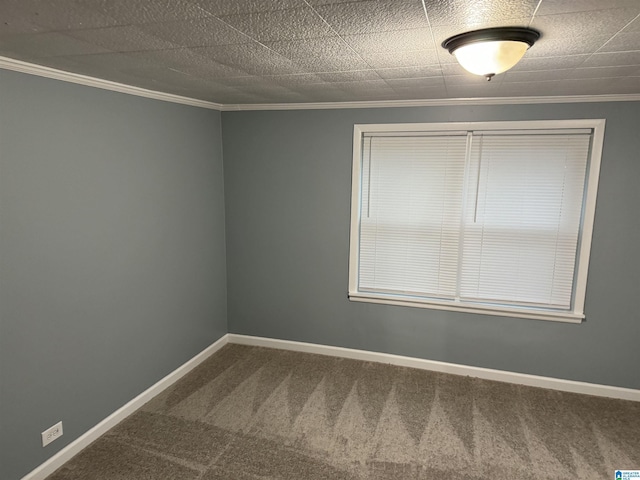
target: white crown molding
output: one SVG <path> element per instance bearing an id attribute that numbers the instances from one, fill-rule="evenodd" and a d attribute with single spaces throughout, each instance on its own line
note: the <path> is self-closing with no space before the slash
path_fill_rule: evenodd
<path id="1" fill-rule="evenodd" d="M 640 101 L 640 94 L 612 94 L 608 95 L 551 96 L 523 97 L 500 97 L 466 98 L 427 99 L 405 100 L 371 101 L 341 102 L 261 104 L 223 104 L 221 110 L 226 111 L 279 110 L 304 110 L 327 109 L 353 109 L 380 108 L 454 106 L 486 105 L 535 104 L 566 103 L 610 102 L 629 101 Z"/>
<path id="2" fill-rule="evenodd" d="M 43 480 L 102 435 L 129 416 L 157 395 L 183 377 L 228 343 L 228 333 L 218 340 L 130 401 L 66 446 L 22 478 L 22 480 Z"/>
<path id="3" fill-rule="evenodd" d="M 235 334 L 228 334 L 228 343 L 273 348 L 359 360 L 407 367 L 490 380 L 568 392 L 634 401 L 640 401 L 640 390 L 568 380 L 472 366 L 451 363 L 384 353 L 317 344 Z"/>
<path id="4" fill-rule="evenodd" d="M 150 90 L 88 76 L 64 71 L 9 58 L 0 56 L 0 69 L 4 69 L 117 92 L 164 101 L 221 111 L 291 110 L 347 109 L 451 106 L 529 104 L 570 103 L 610 102 L 629 101 L 640 101 L 640 94 L 579 95 L 573 96 L 550 96 L 459 98 L 369 101 L 336 102 L 283 103 L 261 104 L 222 104 Z"/>
<path id="5" fill-rule="evenodd" d="M 9 70 L 87 86 L 163 101 L 209 109 L 217 110 L 221 110 L 223 105 L 211 102 L 146 89 L 110 81 L 84 75 L 67 72 L 60 70 L 0 56 L 0 69 Z"/>

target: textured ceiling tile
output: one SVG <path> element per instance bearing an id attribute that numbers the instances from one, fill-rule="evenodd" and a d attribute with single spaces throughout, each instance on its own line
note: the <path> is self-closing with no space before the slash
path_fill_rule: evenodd
<path id="1" fill-rule="evenodd" d="M 357 82 L 375 80 L 380 80 L 381 76 L 374 70 L 360 70 L 356 71 L 342 71 L 326 73 L 319 73 L 318 75 L 323 81 L 330 82 Z"/>
<path id="2" fill-rule="evenodd" d="M 298 59 L 312 57 L 326 57 L 330 58 L 334 57 L 355 55 L 353 51 L 339 36 L 330 36 L 321 38 L 267 42 L 262 43 L 284 57 L 291 59 Z"/>
<path id="3" fill-rule="evenodd" d="M 558 80 L 570 78 L 571 74 L 575 69 L 566 68 L 568 69 L 541 70 L 539 71 L 516 71 L 510 70 L 504 74 L 504 82 L 530 82 L 541 81 Z"/>
<path id="4" fill-rule="evenodd" d="M 422 28 L 429 27 L 420 1 L 403 2 L 390 0 L 371 0 L 360 2 L 332 4 L 315 7 L 316 11 L 341 35 L 357 34 Z"/>
<path id="5" fill-rule="evenodd" d="M 0 13 L 1 23 L 14 21 L 19 19 L 27 24 L 35 25 L 39 31 L 63 31 L 73 29 L 105 27 L 118 24 L 117 20 L 92 7 L 91 2 L 79 0 L 1 0 L 0 5 Z"/>
<path id="6" fill-rule="evenodd" d="M 302 84 L 295 87 L 295 90 L 306 95 L 311 96 L 315 96 L 321 93 L 339 93 L 343 95 L 347 95 L 349 93 L 336 87 L 329 83 L 315 83 L 313 84 Z"/>
<path id="7" fill-rule="evenodd" d="M 599 78 L 597 79 L 574 79 L 561 82 L 557 90 L 557 94 L 564 95 L 592 95 L 599 94 L 603 91 L 607 91 L 610 93 L 640 93 L 640 82 L 629 83 L 625 83 L 625 79 L 617 79 Z"/>
<path id="8" fill-rule="evenodd" d="M 134 53 L 100 53 L 102 54 L 83 55 L 69 56 L 70 59 L 103 71 L 115 70 L 113 71 L 134 69 L 143 65 L 157 65 L 153 58 L 146 54 Z"/>
<path id="9" fill-rule="evenodd" d="M 596 53 L 580 66 L 587 67 L 623 66 L 636 65 L 640 65 L 640 50 L 636 51 L 624 52 Z"/>
<path id="10" fill-rule="evenodd" d="M 465 70 L 459 63 L 441 63 L 440 67 L 445 77 L 451 75 L 470 75 L 470 73 Z M 451 59 L 455 62 L 455 59 Z"/>
<path id="11" fill-rule="evenodd" d="M 307 4 L 302 0 L 191 0 L 191 2 L 203 10 L 215 16 L 262 12 L 281 10 L 295 8 L 302 8 Z"/>
<path id="12" fill-rule="evenodd" d="M 281 74 L 302 73 L 302 70 L 289 60 L 261 45 L 256 43 L 247 43 L 249 44 L 225 45 L 194 49 L 198 54 L 206 57 L 218 63 L 242 70 L 252 75 L 272 75 Z"/>
<path id="13" fill-rule="evenodd" d="M 249 75 L 244 76 L 226 77 L 225 78 L 217 79 L 217 82 L 230 87 L 238 87 L 238 88 L 246 86 L 259 85 L 269 84 L 273 82 L 263 76 Z"/>
<path id="14" fill-rule="evenodd" d="M 370 69 L 370 66 L 358 56 L 354 54 L 352 55 L 333 57 L 314 57 L 298 58 L 293 61 L 297 66 L 306 72 L 311 73 L 326 73 L 340 71 L 363 70 Z"/>
<path id="15" fill-rule="evenodd" d="M 385 90 L 391 89 L 391 88 L 386 81 L 379 79 L 381 80 L 374 80 L 358 82 L 335 82 L 331 83 L 331 86 L 345 91 L 355 92 L 357 91 L 380 90 L 380 89 Z"/>
<path id="16" fill-rule="evenodd" d="M 590 56 L 586 54 L 584 55 L 574 55 L 550 57 L 528 57 L 526 56 L 511 70 L 514 71 L 548 70 L 572 68 L 580 66 Z"/>
<path id="17" fill-rule="evenodd" d="M 276 75 L 267 77 L 270 81 L 289 88 L 296 88 L 302 85 L 311 85 L 322 84 L 327 83 L 318 75 L 305 73 L 303 74 L 281 75 Z"/>
<path id="18" fill-rule="evenodd" d="M 631 51 L 640 50 L 640 30 L 635 32 L 629 31 L 628 33 L 624 30 L 613 38 L 599 49 L 598 53 L 604 52 Z"/>
<path id="19" fill-rule="evenodd" d="M 493 22 L 502 22 L 518 18 L 531 19 L 540 0 L 468 0 L 462 1 L 440 0 L 426 0 L 426 8 L 431 26 L 454 25 L 472 25 Z"/>
<path id="20" fill-rule="evenodd" d="M 442 76 L 443 72 L 439 65 L 432 65 L 428 66 L 418 66 L 406 67 L 392 68 L 378 69 L 376 70 L 379 76 L 384 79 L 397 79 L 404 78 L 425 77 Z"/>
<path id="21" fill-rule="evenodd" d="M 222 21 L 216 18 L 211 17 L 207 18 L 199 18 L 176 22 L 166 22 L 150 24 L 139 27 L 149 34 L 182 47 L 200 47 L 232 44 L 249 43 L 254 41 L 249 37 L 239 32 Z"/>
<path id="22" fill-rule="evenodd" d="M 635 32 L 639 32 L 640 30 L 640 16 L 638 16 L 632 21 L 624 28 L 623 33 Z"/>
<path id="23" fill-rule="evenodd" d="M 437 64 L 438 60 L 437 53 L 433 50 L 421 50 L 417 51 L 384 52 L 376 53 L 373 52 L 361 55 L 367 64 L 376 69 L 401 67 L 416 66 L 424 66 Z"/>
<path id="24" fill-rule="evenodd" d="M 224 103 L 381 100 L 421 98 L 523 96 L 570 94 L 640 93 L 640 0 L 542 0 L 532 26 L 541 29 L 543 37 L 514 69 L 488 82 L 465 71 L 440 44 L 449 36 L 473 29 L 508 25 L 527 26 L 537 0 L 426 0 L 433 31 L 433 38 L 419 0 L 144 0 L 0 0 L 0 54 L 64 70 L 137 86 Z"/>
<path id="25" fill-rule="evenodd" d="M 593 35 L 585 36 L 580 36 L 551 39 L 543 37 L 530 48 L 526 53 L 526 58 L 539 57 L 546 57 L 562 55 L 589 54 L 596 51 L 610 40 L 611 36 Z"/>
<path id="26" fill-rule="evenodd" d="M 117 26 L 104 28 L 72 31 L 67 33 L 69 36 L 106 49 L 117 52 L 139 51 L 146 50 L 158 50 L 175 48 L 177 46 L 167 41 L 144 32 L 139 26 Z"/>
<path id="27" fill-rule="evenodd" d="M 453 75 L 444 77 L 444 80 L 447 86 L 475 86 L 485 88 L 493 88 L 503 81 L 503 76 L 499 75 L 492 79 L 491 82 L 487 82 L 486 78 L 481 76 L 471 74 L 467 72 L 466 74 L 460 75 Z"/>
<path id="28" fill-rule="evenodd" d="M 369 34 L 347 35 L 342 38 L 358 53 L 387 52 L 409 50 L 424 50 L 436 48 L 429 28 L 421 28 L 417 29 L 401 30 L 386 32 L 378 32 Z"/>
<path id="29" fill-rule="evenodd" d="M 336 35 L 323 20 L 316 15 L 310 7 L 303 8 L 225 16 L 219 17 L 225 22 L 254 39 L 261 41 L 291 40 Z"/>
<path id="30" fill-rule="evenodd" d="M 617 84 L 621 86 L 628 87 L 631 92 L 640 93 L 640 75 L 633 76 L 620 78 L 619 77 Z"/>
<path id="31" fill-rule="evenodd" d="M 602 36 L 613 36 L 628 24 L 631 15 L 631 18 L 637 14 L 637 9 L 621 8 L 619 9 L 613 9 L 541 16 L 536 16 L 531 26 L 541 31 L 545 38 L 552 39 L 563 39 L 573 37 L 587 37 L 594 34 Z"/>
<path id="32" fill-rule="evenodd" d="M 72 38 L 64 34 L 55 32 L 48 32 L 31 35 L 23 34 L 0 37 L 0 55 L 12 57 L 19 57 L 26 60 L 31 59 L 35 60 L 45 57 L 90 54 L 97 53 L 108 52 L 109 50 L 78 39 Z"/>
<path id="33" fill-rule="evenodd" d="M 208 12 L 204 11 L 196 5 L 187 0 L 169 0 L 143 1 L 121 0 L 82 0 L 84 4 L 99 12 L 116 20 L 118 24 L 125 25 L 129 25 L 181 20 L 204 17 L 209 16 Z"/>
<path id="34" fill-rule="evenodd" d="M 620 77 L 627 77 L 640 76 L 640 65 L 636 65 L 635 66 L 605 67 L 578 68 L 571 71 L 570 75 L 566 78 L 597 78 Z"/>
<path id="35" fill-rule="evenodd" d="M 634 7 L 640 9 L 638 0 L 543 0 L 536 14 L 540 16 L 567 13 L 571 13 L 598 10 L 605 8 L 613 8 Z"/>
<path id="36" fill-rule="evenodd" d="M 442 76 L 438 76 L 434 77 L 412 78 L 406 79 L 385 79 L 386 83 L 394 89 L 399 88 L 413 88 L 438 87 L 444 87 L 444 80 Z"/>
<path id="37" fill-rule="evenodd" d="M 136 52 L 126 54 L 131 58 L 138 58 L 142 61 L 165 65 L 170 68 L 186 72 L 192 75 L 207 78 L 217 78 L 235 77 L 247 75 L 243 70 L 219 63 L 205 55 L 207 50 L 179 48 L 180 49 Z"/>
<path id="38" fill-rule="evenodd" d="M 29 16 L 25 14 L 25 12 L 19 8 L 19 0 L 13 0 L 11 1 L 0 1 L 0 37 L 7 34 L 30 33 L 34 33 L 46 31 L 44 27 L 39 26 L 29 20 Z"/>

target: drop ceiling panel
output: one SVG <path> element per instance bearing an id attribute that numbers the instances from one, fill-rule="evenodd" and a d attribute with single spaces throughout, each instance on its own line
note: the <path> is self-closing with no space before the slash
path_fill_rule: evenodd
<path id="1" fill-rule="evenodd" d="M 331 36 L 335 34 L 327 24 L 309 7 L 300 8 L 223 16 L 219 17 L 225 22 L 253 39 L 263 42 L 267 41 L 290 40 Z"/>
<path id="2" fill-rule="evenodd" d="M 543 37 L 530 48 L 526 55 L 526 58 L 552 57 L 561 52 L 566 55 L 589 54 L 593 53 L 604 46 L 611 38 L 611 35 L 598 35 L 594 34 L 586 37 L 580 36 L 568 37 L 555 39 Z"/>
<path id="3" fill-rule="evenodd" d="M 637 50 L 640 46 L 640 31 L 627 31 L 626 29 L 612 38 L 599 49 L 597 53 L 607 52 L 630 51 Z"/>
<path id="4" fill-rule="evenodd" d="M 252 38 L 234 28 L 215 17 L 208 17 L 204 18 L 197 18 L 184 21 L 176 21 L 147 24 L 140 26 L 143 31 L 158 38 L 180 47 L 201 47 L 255 42 Z"/>
<path id="5" fill-rule="evenodd" d="M 31 35 L 23 34 L 9 35 L 0 37 L 0 55 L 14 58 L 33 59 L 56 56 L 91 54 L 109 52 L 109 49 L 80 39 L 76 39 L 62 33 L 54 32 L 46 32 Z"/>
<path id="6" fill-rule="evenodd" d="M 61 31 L 77 29 L 106 27 L 121 24 L 122 22 L 101 11 L 97 2 L 90 0 L 50 0 L 46 1 L 38 0 L 1 0 L 0 5 L 0 17 L 3 23 L 13 24 L 22 23 L 27 27 L 18 33 L 32 33 L 37 30 L 30 30 L 27 26 L 34 26 L 39 31 Z"/>
<path id="7" fill-rule="evenodd" d="M 439 65 L 430 65 L 426 66 L 417 66 L 393 68 L 376 69 L 376 73 L 382 78 L 386 79 L 409 78 L 431 77 L 443 75 L 443 71 Z"/>
<path id="8" fill-rule="evenodd" d="M 378 80 L 384 78 L 375 70 L 355 70 L 351 71 L 342 71 L 318 73 L 317 76 L 326 82 L 357 82 L 373 80 Z"/>
<path id="9" fill-rule="evenodd" d="M 584 67 L 603 67 L 626 66 L 640 65 L 640 49 L 635 51 L 619 52 L 596 53 L 587 59 L 582 65 Z"/>
<path id="10" fill-rule="evenodd" d="M 379 32 L 363 34 L 347 35 L 343 37 L 345 42 L 358 53 L 363 54 L 400 51 L 425 50 L 431 50 L 436 48 L 430 28 L 418 28 L 416 29 L 407 29 L 385 32 Z"/>
<path id="11" fill-rule="evenodd" d="M 332 57 L 312 56 L 304 58 L 296 58 L 293 62 L 301 69 L 306 72 L 315 73 L 325 73 L 351 71 L 357 71 L 370 69 L 370 65 L 363 60 L 362 58 L 355 54 Z"/>
<path id="12" fill-rule="evenodd" d="M 92 44 L 114 52 L 122 52 L 152 50 L 164 50 L 176 48 L 179 46 L 161 38 L 145 32 L 142 27 L 138 26 L 127 25 L 125 26 L 105 27 L 105 28 L 81 30 L 74 30 L 66 33 L 66 36 L 80 40 L 88 44 Z M 63 51 L 64 55 L 72 54 Z"/>
<path id="13" fill-rule="evenodd" d="M 370 66 L 377 69 L 407 67 L 430 65 L 438 64 L 438 57 L 435 50 L 416 50 L 416 51 L 378 52 L 370 52 L 362 55 L 363 60 Z"/>
<path id="14" fill-rule="evenodd" d="M 530 71 L 547 70 L 564 69 L 577 67 L 584 63 L 591 55 L 585 54 L 580 54 L 578 55 L 557 56 L 537 57 L 529 57 L 525 56 L 511 71 Z"/>
<path id="15" fill-rule="evenodd" d="M 117 82 L 220 103 L 270 103 L 553 95 L 640 93 L 640 0 L 425 0 L 426 12 L 420 0 L 0 0 L 0 55 Z M 488 82 L 465 71 L 440 44 L 449 36 L 478 28 L 531 25 L 543 35 L 516 67 Z"/>
<path id="16" fill-rule="evenodd" d="M 509 21 L 516 18 L 532 18 L 539 0 L 473 0 L 459 1 L 437 0 L 425 0 L 429 20 L 432 26 L 453 25 L 463 25 L 467 26 L 488 23 Z"/>
<path id="17" fill-rule="evenodd" d="M 115 20 L 120 25 L 144 24 L 160 22 L 184 20 L 209 16 L 210 14 L 189 0 L 157 0 L 153 1 L 111 0 L 74 0 L 92 9 Z M 39 4 L 46 4 L 49 0 L 31 0 Z M 60 4 L 67 4 L 67 0 L 56 0 Z"/>
<path id="18" fill-rule="evenodd" d="M 572 37 L 587 38 L 592 35 L 605 36 L 613 36 L 622 30 L 640 11 L 640 1 L 636 8 L 621 8 L 551 15 L 536 15 L 530 27 L 540 30 L 547 39 L 564 39 Z"/>
<path id="19" fill-rule="evenodd" d="M 213 47 L 207 47 L 195 49 L 198 54 L 216 62 L 225 65 L 244 71 L 252 75 L 267 75 L 301 73 L 305 70 L 295 64 L 290 60 L 282 56 L 262 45 L 255 43 L 246 44 L 224 45 Z"/>
<path id="20" fill-rule="evenodd" d="M 369 0 L 350 3 L 326 4 L 314 8 L 330 26 L 337 32 L 342 35 L 365 34 L 375 32 L 388 32 L 429 27 L 420 1 L 400 0 L 389 0 L 383 1 Z"/>
<path id="21" fill-rule="evenodd" d="M 597 11 L 603 9 L 603 7 L 610 8 L 622 8 L 627 7 L 634 8 L 638 8 L 638 0 L 543 0 L 536 14 L 541 16 L 568 13 Z"/>
<path id="22" fill-rule="evenodd" d="M 319 57 L 328 58 L 355 55 L 356 52 L 339 36 L 327 36 L 319 38 L 313 38 L 297 40 L 272 41 L 262 42 L 267 47 L 282 56 L 293 60 L 311 57 Z"/>
<path id="23" fill-rule="evenodd" d="M 398 79 L 387 79 L 385 80 L 388 85 L 395 89 L 399 88 L 406 89 L 411 88 L 415 89 L 419 89 L 425 87 L 429 88 L 434 87 L 444 87 L 444 79 L 440 75 L 435 77 L 410 78 Z"/>
<path id="24" fill-rule="evenodd" d="M 192 3 L 210 15 L 219 16 L 251 13 L 258 12 L 265 12 L 305 7 L 308 4 L 303 0 L 235 0 L 231 1 L 227 0 L 193 0 Z"/>

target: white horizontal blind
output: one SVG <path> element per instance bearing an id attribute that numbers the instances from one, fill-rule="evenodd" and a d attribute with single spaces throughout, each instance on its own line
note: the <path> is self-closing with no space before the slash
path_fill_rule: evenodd
<path id="1" fill-rule="evenodd" d="M 359 290 L 443 298 L 452 298 L 456 295 L 457 281 L 460 219 L 462 210 L 466 144 L 466 134 L 434 136 L 391 136 L 365 137 L 363 141 L 358 285 Z"/>
<path id="2" fill-rule="evenodd" d="M 590 134 L 560 134 L 498 135 L 494 134 L 474 136 L 471 152 L 469 173 L 470 177 L 466 208 L 460 286 L 460 300 L 516 305 L 520 304 L 567 310 L 571 308 L 574 273 L 580 228 L 586 170 L 589 153 Z"/>

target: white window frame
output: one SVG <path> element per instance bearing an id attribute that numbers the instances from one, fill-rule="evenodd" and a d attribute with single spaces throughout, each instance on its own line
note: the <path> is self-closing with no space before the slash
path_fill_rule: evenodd
<path id="1" fill-rule="evenodd" d="M 349 289 L 348 296 L 351 301 L 434 309 L 441 310 L 574 323 L 580 323 L 585 318 L 584 309 L 588 271 L 604 135 L 605 119 L 565 120 L 428 123 L 391 124 L 354 124 L 351 212 L 349 267 Z M 585 199 L 580 239 L 578 247 L 574 289 L 573 309 L 565 311 L 547 310 L 543 308 L 472 304 L 458 300 L 452 301 L 406 297 L 399 295 L 358 291 L 359 253 L 360 237 L 361 170 L 363 135 L 378 132 L 435 132 L 493 130 L 555 130 L 558 129 L 593 129 L 590 157 L 588 161 Z"/>

